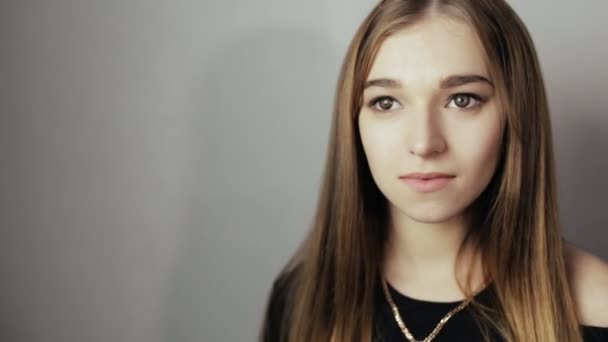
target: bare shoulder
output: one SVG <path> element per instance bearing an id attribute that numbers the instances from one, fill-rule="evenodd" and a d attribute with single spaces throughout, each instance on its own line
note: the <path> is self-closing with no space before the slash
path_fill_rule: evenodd
<path id="1" fill-rule="evenodd" d="M 580 324 L 593 326 L 608 327 L 608 263 L 600 258 L 584 250 L 567 242 L 565 252 L 566 262 L 568 266 L 569 279 L 575 299 Z"/>

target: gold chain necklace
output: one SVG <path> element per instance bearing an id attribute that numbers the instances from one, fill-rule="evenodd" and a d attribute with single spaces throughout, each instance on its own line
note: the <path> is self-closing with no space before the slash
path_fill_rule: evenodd
<path id="1" fill-rule="evenodd" d="M 391 296 L 387 287 L 386 279 L 382 279 L 382 283 L 385 295 L 390 305 L 394 315 L 396 321 L 399 326 L 404 334 L 407 340 L 411 342 L 430 342 L 439 332 L 448 320 L 456 313 L 463 309 L 473 298 L 475 294 L 468 299 L 464 301 L 459 305 L 446 314 L 440 321 L 431 333 L 431 334 L 422 340 L 416 340 L 411 333 L 407 328 L 404 323 L 399 313 L 398 309 Z"/>

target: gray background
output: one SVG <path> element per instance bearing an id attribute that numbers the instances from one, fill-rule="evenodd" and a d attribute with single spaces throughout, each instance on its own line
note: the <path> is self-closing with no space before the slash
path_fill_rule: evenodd
<path id="1" fill-rule="evenodd" d="M 196 341 L 254 341 L 271 281 L 305 234 L 313 213 L 324 159 L 333 93 L 341 60 L 352 34 L 375 1 L 366 0 L 147 1 L 139 0 L 1 0 L 0 5 L 0 317 L 0 341 L 117 342 Z M 529 27 L 539 51 L 552 108 L 562 216 L 568 239 L 595 254 L 608 259 L 607 205 L 608 133 L 608 57 L 605 1 L 511 0 Z"/>

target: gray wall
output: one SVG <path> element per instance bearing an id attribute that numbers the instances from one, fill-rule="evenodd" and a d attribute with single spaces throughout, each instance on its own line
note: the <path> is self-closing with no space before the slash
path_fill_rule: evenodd
<path id="1" fill-rule="evenodd" d="M 271 279 L 302 238 L 313 214 L 325 151 L 333 92 L 341 59 L 354 30 L 375 1 L 368 0 L 296 1 L 284 0 L 228 1 L 54 0 L 3 0 L 0 4 L 0 268 L 0 341 L 50 341 L 65 342 L 254 341 Z M 606 220 L 608 181 L 602 177 L 608 169 L 608 76 L 605 19 L 606 1 L 510 1 L 526 21 L 539 49 L 551 101 L 558 166 L 560 205 L 568 239 L 604 258 L 608 258 L 608 228 Z"/>

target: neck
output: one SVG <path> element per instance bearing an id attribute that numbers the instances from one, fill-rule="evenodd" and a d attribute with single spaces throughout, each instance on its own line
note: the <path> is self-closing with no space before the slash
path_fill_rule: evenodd
<path id="1" fill-rule="evenodd" d="M 427 223 L 416 221 L 412 219 L 399 210 L 392 210 L 391 223 L 383 268 L 384 276 L 393 286 L 406 292 L 428 297 L 435 293 L 440 297 L 450 298 L 457 297 L 460 292 L 458 283 L 466 284 L 468 275 L 472 272 L 473 287 L 477 286 L 481 280 L 481 265 L 478 255 L 473 249 L 470 243 L 461 247 L 465 237 L 470 228 L 470 220 L 463 215 L 453 217 L 441 222 Z"/>

